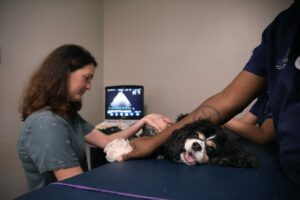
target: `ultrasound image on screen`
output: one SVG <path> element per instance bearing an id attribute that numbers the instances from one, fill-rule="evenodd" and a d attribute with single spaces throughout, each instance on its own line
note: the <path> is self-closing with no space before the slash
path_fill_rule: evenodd
<path id="1" fill-rule="evenodd" d="M 139 119 L 143 117 L 143 87 L 141 86 L 109 86 L 111 87 L 106 87 L 106 114 L 106 119 Z"/>

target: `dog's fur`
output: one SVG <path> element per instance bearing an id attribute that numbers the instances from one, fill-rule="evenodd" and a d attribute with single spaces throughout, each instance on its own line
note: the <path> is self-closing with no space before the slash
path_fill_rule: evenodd
<path id="1" fill-rule="evenodd" d="M 258 167 L 258 161 L 253 155 L 249 153 L 239 144 L 229 139 L 225 129 L 219 126 L 213 124 L 207 120 L 200 120 L 193 123 L 185 125 L 185 126 L 179 129 L 174 131 L 172 135 L 167 142 L 163 145 L 163 153 L 165 158 L 178 162 L 182 162 L 188 165 L 203 164 L 205 163 L 213 165 L 229 166 L 233 167 L 248 168 Z M 183 118 L 186 115 L 181 115 L 177 120 L 177 121 Z"/>

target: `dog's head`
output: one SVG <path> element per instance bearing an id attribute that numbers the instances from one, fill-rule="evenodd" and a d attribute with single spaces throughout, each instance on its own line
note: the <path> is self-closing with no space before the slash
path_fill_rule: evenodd
<path id="1" fill-rule="evenodd" d="M 188 124 L 181 128 L 174 131 L 172 135 L 169 139 L 164 146 L 164 156 L 168 159 L 178 162 L 182 162 L 188 165 L 191 165 L 207 163 L 217 165 L 229 166 L 242 167 L 257 167 L 257 160 L 252 155 L 245 151 L 242 146 L 229 140 L 226 133 L 222 127 L 213 124 L 209 121 L 205 120 L 200 120 L 193 123 Z"/>
<path id="2" fill-rule="evenodd" d="M 178 162 L 183 162 L 189 165 L 193 165 L 199 163 L 208 163 L 210 158 L 214 157 L 217 154 L 218 148 L 222 142 L 226 140 L 225 134 L 220 133 L 220 128 L 205 120 L 201 120 L 191 124 L 189 124 L 180 129 L 175 130 L 171 137 L 164 146 L 164 151 L 166 158 L 168 158 Z"/>

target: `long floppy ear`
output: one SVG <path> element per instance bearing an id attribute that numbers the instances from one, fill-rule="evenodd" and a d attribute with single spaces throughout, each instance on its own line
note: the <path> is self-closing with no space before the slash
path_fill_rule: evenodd
<path id="1" fill-rule="evenodd" d="M 214 165 L 227 166 L 243 168 L 251 168 L 258 167 L 259 163 L 256 157 L 245 150 L 240 144 L 228 141 L 226 144 L 218 149 L 218 155 L 210 160 L 209 163 Z"/>
<path id="2" fill-rule="evenodd" d="M 180 159 L 180 153 L 182 152 L 185 142 L 186 139 L 190 133 L 189 132 L 187 129 L 182 128 L 174 131 L 172 135 L 166 142 L 163 147 L 164 147 L 164 154 L 165 158 L 175 161 L 179 161 Z"/>

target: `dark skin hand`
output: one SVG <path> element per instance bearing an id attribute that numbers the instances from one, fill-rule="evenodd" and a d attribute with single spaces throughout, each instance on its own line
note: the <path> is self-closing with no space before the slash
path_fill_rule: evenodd
<path id="1" fill-rule="evenodd" d="M 230 119 L 238 113 L 248 105 L 259 93 L 265 89 L 266 85 L 265 79 L 252 73 L 243 70 L 236 77 L 226 88 L 219 93 L 209 98 L 205 101 L 187 116 L 180 121 L 170 126 L 159 134 L 153 137 L 142 137 L 131 140 L 130 143 L 133 147 L 133 151 L 125 155 L 123 155 L 122 160 L 127 160 L 141 158 L 150 156 L 156 149 L 166 142 L 171 135 L 173 131 L 182 127 L 186 124 L 194 122 L 195 120 L 204 119 L 208 119 L 214 123 L 218 124 L 223 123 Z"/>

